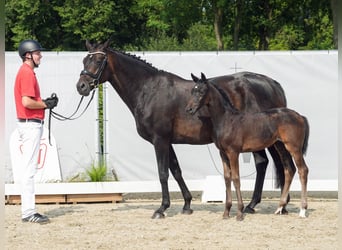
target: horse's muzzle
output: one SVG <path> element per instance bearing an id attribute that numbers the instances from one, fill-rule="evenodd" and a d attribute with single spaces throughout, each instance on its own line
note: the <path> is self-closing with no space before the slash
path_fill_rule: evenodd
<path id="1" fill-rule="evenodd" d="M 83 96 L 88 96 L 90 92 L 90 88 L 89 84 L 86 83 L 82 81 L 79 81 L 76 86 L 77 88 L 78 93 Z"/>
<path id="2" fill-rule="evenodd" d="M 190 105 L 189 104 L 186 108 L 186 112 L 187 112 L 192 115 L 194 115 L 197 111 L 198 109 L 193 107 Z"/>

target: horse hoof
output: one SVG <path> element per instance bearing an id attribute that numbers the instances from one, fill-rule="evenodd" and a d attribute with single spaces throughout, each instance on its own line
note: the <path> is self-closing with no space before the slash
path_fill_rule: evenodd
<path id="1" fill-rule="evenodd" d="M 251 207 L 247 206 L 244 210 L 244 213 L 254 214 L 255 213 L 255 209 Z"/>
<path id="2" fill-rule="evenodd" d="M 182 214 L 189 215 L 190 215 L 194 212 L 193 211 L 192 209 L 183 209 L 182 212 Z"/>
<path id="3" fill-rule="evenodd" d="M 152 217 L 150 218 L 155 219 L 164 219 L 165 217 L 164 213 L 156 212 L 152 215 Z"/>
<path id="4" fill-rule="evenodd" d="M 288 213 L 288 212 L 285 208 L 281 207 L 279 207 L 275 212 L 274 214 L 279 215 L 287 215 Z"/>
<path id="5" fill-rule="evenodd" d="M 243 221 L 244 217 L 243 214 L 241 215 L 237 215 L 236 218 L 237 221 Z"/>
<path id="6" fill-rule="evenodd" d="M 299 217 L 302 218 L 306 218 L 306 209 L 300 209 Z"/>
<path id="7" fill-rule="evenodd" d="M 221 217 L 225 220 L 228 220 L 230 218 L 229 215 L 223 215 L 223 217 Z"/>

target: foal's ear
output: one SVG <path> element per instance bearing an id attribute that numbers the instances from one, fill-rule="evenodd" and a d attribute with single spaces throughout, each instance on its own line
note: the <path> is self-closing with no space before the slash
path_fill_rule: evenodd
<path id="1" fill-rule="evenodd" d="M 191 78 L 192 76 L 193 81 L 197 83 L 199 80 L 200 79 L 191 73 Z"/>
<path id="2" fill-rule="evenodd" d="M 201 74 L 201 79 L 204 83 L 205 82 L 207 81 L 206 77 L 202 71 Z"/>

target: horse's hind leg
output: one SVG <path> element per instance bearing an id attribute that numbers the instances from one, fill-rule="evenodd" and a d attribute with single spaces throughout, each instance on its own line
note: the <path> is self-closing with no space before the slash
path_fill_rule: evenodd
<path id="1" fill-rule="evenodd" d="M 231 183 L 231 172 L 229 160 L 225 154 L 224 152 L 220 151 L 221 158 L 222 160 L 224 173 L 224 177 L 226 189 L 226 199 L 225 208 L 223 216 L 223 219 L 227 219 L 229 218 L 230 210 L 232 206 L 232 202 Z"/>
<path id="2" fill-rule="evenodd" d="M 268 163 L 268 159 L 265 150 L 262 150 L 257 152 L 253 152 L 254 159 L 255 163 L 256 171 L 257 172 L 256 177 L 255 185 L 253 194 L 252 199 L 245 209 L 244 212 L 249 213 L 255 213 L 254 207 L 261 201 L 263 187 L 265 176 L 266 171 Z"/>
<path id="3" fill-rule="evenodd" d="M 298 172 L 301 184 L 301 207 L 299 215 L 299 217 L 305 218 L 306 217 L 307 203 L 307 179 L 308 173 L 309 171 L 302 154 L 300 153 L 296 153 L 298 154 L 294 155 L 294 159 L 296 163 L 297 169 L 298 167 Z"/>
<path id="4" fill-rule="evenodd" d="M 186 185 L 184 180 L 182 176 L 182 172 L 179 165 L 176 155 L 172 146 L 173 145 L 170 145 L 169 152 L 169 157 L 170 161 L 169 166 L 171 172 L 173 176 L 177 182 L 181 190 L 184 200 L 184 204 L 182 212 L 184 214 L 192 214 L 193 212 L 194 211 L 190 208 L 192 197 L 192 196 Z"/>
<path id="5" fill-rule="evenodd" d="M 281 194 L 281 196 L 278 209 L 276 210 L 275 214 L 287 214 L 286 206 L 288 201 L 288 196 L 291 183 L 292 183 L 293 177 L 295 173 L 295 169 L 293 169 L 291 164 L 293 164 L 291 155 L 290 154 L 286 149 L 283 143 L 277 143 L 277 145 L 276 149 L 278 152 L 281 158 L 281 160 L 284 165 L 284 177 L 285 175 L 284 185 Z"/>
<path id="6" fill-rule="evenodd" d="M 276 187 L 278 188 L 280 187 L 282 193 L 284 187 L 285 181 L 284 165 L 289 164 L 291 168 L 292 171 L 295 172 L 296 168 L 292 160 L 291 155 L 286 152 L 282 157 L 279 154 L 278 150 L 275 148 L 280 147 L 284 146 L 283 145 L 282 141 L 277 141 L 275 144 L 268 148 L 268 150 L 270 153 L 274 162 L 276 170 Z M 287 202 L 287 204 L 290 200 L 290 196 L 288 193 Z M 283 156 L 286 160 L 286 162 L 283 162 L 282 158 Z"/>

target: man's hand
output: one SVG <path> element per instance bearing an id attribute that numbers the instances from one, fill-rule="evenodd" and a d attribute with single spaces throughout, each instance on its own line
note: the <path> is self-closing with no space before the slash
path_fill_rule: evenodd
<path id="1" fill-rule="evenodd" d="M 54 93 L 50 96 L 52 97 L 49 97 L 43 100 L 43 101 L 45 104 L 47 109 L 52 109 L 57 106 L 58 102 L 58 98 L 56 94 Z"/>

